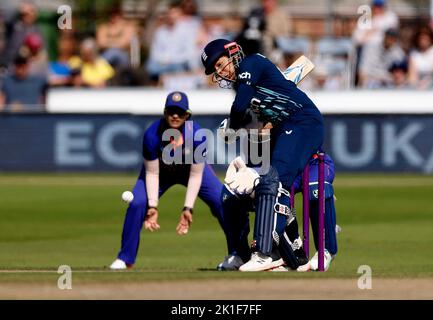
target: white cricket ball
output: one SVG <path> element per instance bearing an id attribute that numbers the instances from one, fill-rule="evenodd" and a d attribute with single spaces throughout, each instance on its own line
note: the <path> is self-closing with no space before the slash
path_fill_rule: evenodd
<path id="1" fill-rule="evenodd" d="M 129 191 L 126 191 L 122 193 L 122 197 L 121 195 L 123 201 L 129 204 L 130 203 L 133 201 L 134 197 L 133 193 Z"/>

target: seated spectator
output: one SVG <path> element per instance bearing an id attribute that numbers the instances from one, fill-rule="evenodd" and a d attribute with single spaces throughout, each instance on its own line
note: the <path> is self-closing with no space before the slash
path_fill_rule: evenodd
<path id="1" fill-rule="evenodd" d="M 265 54 L 264 41 L 264 37 L 266 26 L 265 14 L 262 7 L 253 9 L 245 19 L 243 25 L 241 32 L 236 36 L 234 40 L 242 47 L 243 51 L 246 55 L 250 55 L 256 53 Z"/>
<path id="2" fill-rule="evenodd" d="M 379 88 L 384 86 L 392 80 L 388 70 L 393 63 L 397 61 L 401 61 L 405 59 L 405 54 L 399 44 L 399 38 L 398 31 L 394 29 L 390 29 L 385 32 L 385 35 L 383 41 L 379 43 L 372 43 L 366 46 L 362 54 L 360 64 L 360 84 L 363 88 L 372 89 Z"/>
<path id="3" fill-rule="evenodd" d="M 396 89 L 407 89 L 414 88 L 410 85 L 408 77 L 408 64 L 406 60 L 395 62 L 394 62 L 389 69 L 389 71 L 391 75 L 391 81 L 388 85 L 387 88 Z"/>
<path id="4" fill-rule="evenodd" d="M 201 54 L 203 48 L 207 43 L 203 45 L 202 41 L 203 33 L 208 31 L 211 32 L 216 31 L 215 29 L 209 30 L 211 29 L 206 30 L 205 25 L 202 18 L 198 14 L 198 9 L 197 4 L 195 0 L 182 0 L 178 3 L 182 13 L 180 20 L 179 18 L 179 23 L 181 27 L 189 37 L 187 41 L 191 42 L 194 48 L 191 52 L 191 55 L 188 62 L 188 66 L 190 70 L 194 70 L 201 74 L 202 74 Z"/>
<path id="5" fill-rule="evenodd" d="M 190 61 L 194 61 L 196 57 L 196 39 L 190 35 L 190 29 L 187 24 L 182 24 L 183 12 L 180 6 L 177 2 L 172 2 L 168 10 L 164 24 L 156 29 L 155 33 L 150 46 L 150 54 L 147 63 L 147 70 L 151 79 L 154 84 L 159 84 L 161 75 L 169 73 L 173 73 L 187 71 L 190 69 Z"/>
<path id="6" fill-rule="evenodd" d="M 120 8 L 116 7 L 110 13 L 108 22 L 102 24 L 97 27 L 96 37 L 98 46 L 103 50 L 102 57 L 108 61 L 114 68 L 125 67 L 129 67 L 129 55 L 130 45 L 134 37 L 137 37 L 137 29 L 134 23 L 128 21 L 123 18 Z"/>
<path id="7" fill-rule="evenodd" d="M 277 0 L 261 0 L 262 6 L 265 16 L 266 25 L 264 37 L 264 53 L 269 57 L 276 63 L 283 64 L 283 58 L 282 54 L 278 48 L 276 44 L 276 37 L 290 37 L 292 30 L 292 19 L 289 13 L 284 9 L 279 7 Z"/>
<path id="8" fill-rule="evenodd" d="M 78 76 L 74 78 L 73 83 L 74 86 L 85 86 L 97 88 L 106 86 L 108 82 L 115 74 L 114 70 L 107 61 L 98 55 L 98 49 L 95 40 L 92 38 L 87 38 L 82 43 L 80 47 L 80 58 L 73 58 L 69 63 L 71 68 L 80 70 Z"/>
<path id="9" fill-rule="evenodd" d="M 416 34 L 414 38 L 414 50 L 410 53 L 409 66 L 409 81 L 415 88 L 424 89 L 428 88 L 432 86 L 433 78 L 433 33 L 431 29 L 427 27 L 423 27 Z"/>
<path id="10" fill-rule="evenodd" d="M 70 34 L 64 34 L 60 36 L 58 43 L 58 56 L 57 61 L 51 61 L 49 64 L 49 82 L 50 86 L 67 86 L 72 85 L 73 76 L 79 72 L 79 69 L 75 70 L 72 68 L 70 64 L 79 61 L 79 57 L 75 55 L 76 42 L 74 36 Z"/>
<path id="11" fill-rule="evenodd" d="M 358 24 L 353 34 L 353 39 L 356 45 L 363 46 L 372 43 L 377 43 L 382 42 L 385 31 L 391 29 L 395 29 L 399 27 L 399 20 L 397 15 L 391 10 L 387 7 L 387 0 L 373 0 L 371 3 L 372 13 L 371 26 L 360 24 Z"/>
<path id="12" fill-rule="evenodd" d="M 30 66 L 28 57 L 18 55 L 14 60 L 12 73 L 5 77 L 0 90 L 0 110 L 17 112 L 22 111 L 40 111 L 44 110 L 45 98 L 47 87 L 47 80 L 43 77 L 30 75 L 29 70 Z"/>
<path id="13" fill-rule="evenodd" d="M 9 66 L 13 61 L 21 47 L 24 43 L 26 36 L 30 34 L 37 34 L 43 40 L 42 34 L 39 28 L 36 24 L 36 21 L 38 16 L 38 12 L 37 8 L 33 2 L 29 1 L 21 1 L 18 11 L 14 18 L 10 21 L 7 22 L 7 26 L 6 41 L 7 44 L 6 49 L 6 62 Z M 43 41 L 40 48 L 44 47 Z"/>
<path id="14" fill-rule="evenodd" d="M 359 85 L 361 81 L 359 71 L 361 61 L 365 47 L 371 44 L 377 44 L 383 41 L 385 31 L 391 29 L 397 29 L 399 26 L 399 19 L 395 12 L 388 8 L 386 0 L 371 0 L 371 9 L 372 17 L 364 16 L 366 17 L 361 17 L 352 35 L 353 42 L 356 48 L 356 54 L 357 58 L 355 67 L 356 79 L 356 84 Z"/>
<path id="15" fill-rule="evenodd" d="M 21 54 L 29 57 L 29 71 L 30 75 L 37 75 L 47 77 L 48 73 L 48 55 L 46 51 L 43 47 L 43 40 L 41 36 L 37 33 L 29 33 L 24 40 L 23 45 L 20 49 Z"/>
<path id="16" fill-rule="evenodd" d="M 276 37 L 289 37 L 292 29 L 291 16 L 283 9 L 278 6 L 278 1 L 274 0 L 261 0 L 261 6 L 252 10 L 244 22 L 243 29 L 239 35 L 235 39 L 242 47 L 246 55 L 254 53 L 260 53 L 265 55 L 276 63 L 281 67 L 284 63 L 284 59 L 282 54 L 276 46 Z"/>
<path id="17" fill-rule="evenodd" d="M 313 88 L 331 91 L 341 90 L 344 89 L 344 73 L 345 63 L 342 61 L 333 61 L 325 60 L 317 63 L 312 77 L 311 78 L 313 82 Z"/>

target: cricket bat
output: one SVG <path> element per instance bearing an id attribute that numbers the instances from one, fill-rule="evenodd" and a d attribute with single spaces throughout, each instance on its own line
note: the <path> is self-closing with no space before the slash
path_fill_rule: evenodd
<path id="1" fill-rule="evenodd" d="M 308 58 L 303 55 L 302 55 L 291 65 L 283 72 L 284 77 L 288 80 L 292 81 L 293 82 L 297 85 L 315 68 L 315 66 Z"/>

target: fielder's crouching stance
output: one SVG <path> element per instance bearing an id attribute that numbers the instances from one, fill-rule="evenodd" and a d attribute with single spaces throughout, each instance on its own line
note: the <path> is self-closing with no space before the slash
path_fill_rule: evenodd
<path id="1" fill-rule="evenodd" d="M 265 57 L 259 54 L 255 54 L 245 57 L 240 46 L 234 42 L 223 39 L 217 39 L 207 44 L 202 54 L 202 61 L 207 75 L 213 74 L 213 79 L 222 86 L 234 85 L 236 96 L 231 108 L 229 120 L 222 126 L 222 130 L 248 128 L 253 123 L 258 123 L 258 129 L 270 129 L 271 149 L 271 166 L 267 174 L 261 175 L 254 187 L 256 220 L 255 218 L 254 237 L 255 244 L 250 260 L 238 269 L 242 271 L 257 271 L 271 269 L 278 260 L 272 258 L 272 243 L 275 242 L 283 259 L 289 267 L 295 269 L 302 265 L 301 271 L 309 269 L 309 262 L 306 258 L 298 232 L 296 217 L 289 217 L 290 213 L 284 210 L 289 207 L 288 192 L 296 177 L 302 171 L 312 155 L 322 146 L 324 134 L 323 119 L 321 113 L 307 95 L 296 87 L 295 83 L 287 80 L 279 69 Z M 287 228 L 288 232 L 283 232 L 288 220 L 290 223 Z M 226 181 L 230 189 L 237 189 Z M 239 170 L 241 175 L 250 170 Z M 255 115 L 258 121 L 254 121 Z"/>
<path id="2" fill-rule="evenodd" d="M 140 234 L 143 224 L 146 230 L 155 231 L 159 229 L 157 208 L 159 199 L 170 187 L 176 184 L 180 184 L 187 187 L 184 206 L 176 229 L 178 234 L 182 235 L 187 233 L 192 220 L 193 207 L 197 196 L 203 200 L 209 207 L 212 213 L 223 227 L 223 212 L 219 194 L 223 186 L 209 164 L 205 163 L 205 155 L 199 162 L 194 157 L 194 163 L 190 164 L 183 163 L 168 163 L 164 156 L 164 151 L 168 150 L 172 156 L 176 152 L 183 160 L 186 154 L 193 154 L 205 141 L 195 141 L 190 144 L 193 150 L 189 150 L 187 137 L 194 137 L 196 132 L 200 127 L 194 122 L 185 122 L 191 117 L 187 96 L 182 92 L 173 92 L 168 95 L 165 104 L 164 117 L 156 121 L 146 130 L 143 140 L 143 150 L 144 164 L 133 190 L 134 197 L 126 212 L 122 235 L 121 248 L 117 258 L 109 268 L 114 269 L 125 269 L 135 263 L 140 240 Z M 178 133 L 178 137 L 174 138 L 169 134 L 170 141 L 166 141 L 163 137 L 167 129 L 174 133 L 173 128 Z"/>

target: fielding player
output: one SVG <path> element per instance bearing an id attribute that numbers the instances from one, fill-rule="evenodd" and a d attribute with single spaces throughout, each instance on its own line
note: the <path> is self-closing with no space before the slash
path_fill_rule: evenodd
<path id="1" fill-rule="evenodd" d="M 227 187 L 223 190 L 223 199 L 229 199 L 230 194 L 237 193 L 254 194 L 255 213 L 254 246 L 250 260 L 238 269 L 242 271 L 257 271 L 266 270 L 274 266 L 274 260 L 271 256 L 273 243 L 277 245 L 282 258 L 291 269 L 299 269 L 302 265 L 302 271 L 309 269 L 309 263 L 304 265 L 306 257 L 301 247 L 302 242 L 299 236 L 296 218 L 291 213 L 289 202 L 289 190 L 296 177 L 303 169 L 311 157 L 323 144 L 324 128 L 322 115 L 313 102 L 292 82 L 287 80 L 278 68 L 264 56 L 256 54 L 245 57 L 240 46 L 236 43 L 223 39 L 216 39 L 207 44 L 202 53 L 201 59 L 207 75 L 213 74 L 213 79 L 222 87 L 234 86 L 236 96 L 231 108 L 230 117 L 220 128 L 227 132 L 227 139 L 231 140 L 233 131 L 250 126 L 254 115 L 258 114 L 258 121 L 264 124 L 263 129 L 270 129 L 271 139 L 271 165 L 267 173 L 259 175 L 253 170 L 248 170 L 239 160 L 232 164 L 231 176 L 225 178 Z"/>
<path id="2" fill-rule="evenodd" d="M 208 163 L 196 161 L 191 164 L 168 163 L 164 156 L 164 150 L 169 150 L 172 157 L 177 152 L 184 160 L 186 154 L 195 152 L 198 146 L 205 143 L 205 139 L 191 143 L 193 150 L 188 150 L 188 143 L 185 143 L 185 137 L 194 137 L 195 133 L 200 127 L 194 122 L 186 122 L 191 116 L 187 96 L 182 92 L 174 92 L 167 95 L 164 112 L 164 117 L 151 124 L 144 134 L 143 143 L 143 151 L 144 163 L 137 181 L 133 190 L 133 200 L 127 209 L 124 224 L 120 251 L 117 258 L 109 268 L 114 269 L 125 269 L 132 266 L 135 262 L 140 240 L 140 232 L 144 223 L 144 229 L 151 231 L 159 230 L 158 217 L 158 201 L 167 189 L 176 184 L 187 186 L 185 201 L 176 230 L 179 235 L 186 234 L 193 219 L 193 208 L 197 195 L 210 207 L 212 213 L 223 227 L 223 213 L 220 198 L 220 192 L 223 186 Z M 178 138 L 172 138 L 168 141 L 163 141 L 163 134 L 166 129 L 178 129 Z"/>

